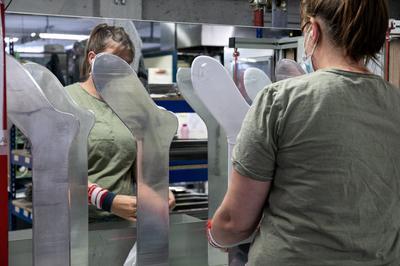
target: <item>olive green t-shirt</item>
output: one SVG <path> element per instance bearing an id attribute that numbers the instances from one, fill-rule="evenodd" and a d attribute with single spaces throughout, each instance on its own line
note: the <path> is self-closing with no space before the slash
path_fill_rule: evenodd
<path id="1" fill-rule="evenodd" d="M 400 90 L 387 83 L 379 76 L 327 69 L 309 75 L 280 82 L 273 84 L 260 93 L 246 116 L 233 153 L 233 165 L 240 174 L 261 181 L 273 181 L 269 196 L 264 208 L 264 216 L 260 230 L 251 246 L 248 265 L 277 266 L 356 266 L 400 265 Z"/>
<path id="2" fill-rule="evenodd" d="M 76 83 L 65 88 L 74 101 L 80 106 L 94 112 L 95 118 L 95 123 L 89 135 L 88 142 L 88 178 L 90 182 L 98 184 L 100 187 L 105 188 L 117 194 L 126 195 L 134 195 L 134 164 L 136 156 L 136 142 L 131 132 L 105 102 L 92 96 L 81 87 L 79 83 Z M 97 210 L 95 206 L 89 206 L 89 221 L 113 219 L 114 216 L 107 212 Z"/>

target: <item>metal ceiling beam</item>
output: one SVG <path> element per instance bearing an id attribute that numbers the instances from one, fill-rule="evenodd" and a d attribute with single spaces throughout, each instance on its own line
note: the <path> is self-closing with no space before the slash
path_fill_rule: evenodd
<path id="1" fill-rule="evenodd" d="M 56 15 L 79 16 L 92 16 L 96 17 L 119 18 L 141 19 L 142 9 L 142 0 L 61 0 L 57 1 L 49 0 L 14 0 L 9 7 L 8 11 L 12 12 Z"/>
<path id="2" fill-rule="evenodd" d="M 140 0 L 61 0 L 57 1 L 49 0 L 14 0 L 10 6 L 8 11 L 28 13 L 35 13 L 57 15 L 90 16 L 99 17 L 141 19 L 147 20 L 219 24 L 238 25 L 253 26 L 252 11 L 248 1 L 244 0 Z M 299 0 L 287 0 L 287 10 L 288 27 L 299 27 Z M 389 0 L 390 12 L 392 18 L 400 19 L 400 2 L 396 0 Z M 270 11 L 265 14 L 265 26 L 272 26 L 272 17 Z"/>

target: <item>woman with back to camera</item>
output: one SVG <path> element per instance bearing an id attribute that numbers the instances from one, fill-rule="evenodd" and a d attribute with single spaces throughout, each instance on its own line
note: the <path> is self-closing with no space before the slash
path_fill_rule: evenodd
<path id="1" fill-rule="evenodd" d="M 219 248 L 229 248 L 256 233 L 250 249 L 248 265 L 287 266 L 291 265 L 306 266 L 326 265 L 345 266 L 400 265 L 400 91 L 367 69 L 366 62 L 379 53 L 384 43 L 388 22 L 388 6 L 385 0 L 301 0 L 302 29 L 305 37 L 305 63 L 313 73 L 273 84 L 259 94 L 246 117 L 239 135 L 232 159 L 234 168 L 227 193 L 209 226 L 208 235 L 211 244 Z"/>
<path id="2" fill-rule="evenodd" d="M 95 116 L 95 124 L 89 135 L 88 142 L 88 193 L 90 206 L 89 211 L 89 222 L 96 222 L 119 220 L 115 215 L 133 222 L 136 218 L 136 197 L 134 196 L 136 144 L 135 138 L 127 127 L 97 93 L 91 73 L 91 66 L 97 54 L 105 52 L 114 54 L 120 57 L 130 64 L 133 60 L 135 55 L 134 47 L 128 35 L 122 27 L 110 26 L 106 24 L 100 24 L 92 30 L 86 46 L 85 55 L 81 72 L 84 82 L 71 85 L 65 88 L 79 106 L 93 111 Z M 169 202 L 170 208 L 176 203 L 172 193 L 169 192 Z"/>

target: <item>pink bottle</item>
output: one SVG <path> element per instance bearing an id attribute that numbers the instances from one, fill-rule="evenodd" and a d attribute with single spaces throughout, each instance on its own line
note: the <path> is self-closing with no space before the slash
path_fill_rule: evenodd
<path id="1" fill-rule="evenodd" d="M 180 130 L 180 138 L 183 139 L 189 139 L 189 128 L 187 124 L 185 123 L 183 123 Z"/>

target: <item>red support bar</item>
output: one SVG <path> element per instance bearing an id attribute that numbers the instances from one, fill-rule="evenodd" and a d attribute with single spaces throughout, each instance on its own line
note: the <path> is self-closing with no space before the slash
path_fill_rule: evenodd
<path id="1" fill-rule="evenodd" d="M 1 29 L 3 37 L 3 48 L 1 52 L 3 53 L 3 62 L 1 62 L 3 65 L 3 75 L 4 81 L 3 86 L 4 90 L 3 95 L 4 95 L 3 100 L 4 100 L 3 109 L 3 129 L 7 129 L 7 115 L 6 87 L 6 62 L 5 44 L 4 38 L 5 36 L 5 8 L 4 4 L 2 0 L 0 0 L 1 23 L 1 25 L 2 29 Z"/>
<path id="2" fill-rule="evenodd" d="M 8 164 L 7 147 L 0 146 L 0 265 L 8 265 L 8 188 L 7 190 L 8 182 Z M 7 140 L 6 131 L 7 127 L 6 86 L 5 44 L 4 40 L 5 34 L 5 9 L 4 4 L 2 0 L 0 0 L 1 29 L 1 39 L 2 43 L 0 52 L 3 54 L 3 62 L 0 63 L 2 70 L 0 73 L 3 75 L 3 81 L 2 88 L 0 88 L 0 91 L 3 95 L 3 102 L 0 103 L 0 108 L 3 108 L 2 112 L 3 116 L 1 119 L 1 126 L 0 131 L 3 132 Z"/>

